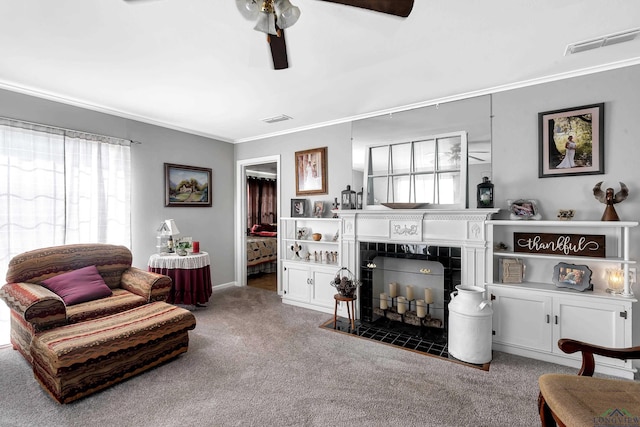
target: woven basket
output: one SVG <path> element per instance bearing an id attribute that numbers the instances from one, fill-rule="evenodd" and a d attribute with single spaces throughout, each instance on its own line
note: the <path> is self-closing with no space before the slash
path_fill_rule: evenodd
<path id="1" fill-rule="evenodd" d="M 334 278 L 330 283 L 331 286 L 335 287 L 338 292 L 341 296 L 349 297 L 353 297 L 357 288 L 362 284 L 356 279 L 354 274 L 346 267 L 342 267 L 336 274 Z"/>

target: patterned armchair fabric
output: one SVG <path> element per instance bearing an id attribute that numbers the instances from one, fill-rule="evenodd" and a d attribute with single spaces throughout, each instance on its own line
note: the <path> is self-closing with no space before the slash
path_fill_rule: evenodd
<path id="1" fill-rule="evenodd" d="M 106 244 L 75 244 L 39 249 L 18 255 L 10 261 L 7 274 L 7 283 L 0 290 L 0 299 L 4 300 L 11 310 L 11 341 L 15 349 L 19 350 L 27 360 L 31 361 L 30 346 L 35 333 L 68 324 L 77 323 L 121 312 L 156 301 L 165 301 L 171 288 L 171 279 L 166 276 L 145 271 L 131 266 L 132 258 L 131 252 L 126 247 Z M 67 307 L 59 296 L 40 285 L 42 281 L 54 276 L 94 264 L 106 283 L 113 291 L 112 296 Z"/>

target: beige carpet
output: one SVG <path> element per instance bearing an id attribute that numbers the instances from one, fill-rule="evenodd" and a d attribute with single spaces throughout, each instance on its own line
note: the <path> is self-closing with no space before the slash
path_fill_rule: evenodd
<path id="1" fill-rule="evenodd" d="M 46 395 L 33 378 L 31 369 L 18 353 L 10 349 L 0 349 L 0 426 L 388 426 L 539 426 L 536 408 L 538 376 L 547 372 L 576 372 L 569 368 L 496 352 L 489 372 L 330 331 L 317 327 L 328 318 L 326 314 L 282 304 L 276 293 L 247 287 L 215 291 L 208 307 L 195 309 L 198 326 L 192 331 L 189 351 L 178 359 L 89 397 L 68 405 L 59 405 Z"/>

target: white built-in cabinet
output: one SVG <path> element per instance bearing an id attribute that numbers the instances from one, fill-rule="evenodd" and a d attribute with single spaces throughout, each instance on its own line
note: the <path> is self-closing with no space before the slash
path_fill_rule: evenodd
<path id="1" fill-rule="evenodd" d="M 299 306 L 333 314 L 335 301 L 333 297 L 337 290 L 330 284 L 341 266 L 342 248 L 341 226 L 342 222 L 340 218 L 281 218 L 279 230 L 282 246 L 280 252 L 283 291 L 282 298 L 283 303 Z M 346 316 L 346 306 L 339 306 L 338 314 Z M 302 246 L 297 256 L 292 249 L 294 245 Z M 315 233 L 321 234 L 321 239 L 316 241 L 311 237 Z"/>
<path id="2" fill-rule="evenodd" d="M 580 354 L 567 355 L 558 348 L 557 343 L 560 338 L 570 338 L 608 347 L 628 347 L 632 345 L 632 309 L 636 299 L 632 296 L 614 295 L 606 292 L 606 277 L 604 270 L 611 267 L 622 268 L 626 273 L 626 289 L 630 290 L 628 268 L 636 263 L 628 257 L 628 237 L 630 228 L 637 226 L 637 222 L 490 220 L 486 221 L 488 246 L 486 290 L 493 303 L 493 349 L 565 365 L 580 367 Z M 514 231 L 534 232 L 585 234 L 602 234 L 606 236 L 606 257 L 600 258 L 521 253 L 494 249 L 500 241 L 512 248 Z M 586 265 L 593 271 L 592 278 L 594 289 L 582 292 L 571 289 L 556 287 L 552 281 L 553 266 L 559 262 Z M 524 282 L 515 284 L 500 283 L 498 271 L 499 258 L 522 258 L 526 266 Z M 630 361 L 596 357 L 596 371 L 632 379 L 635 371 Z"/>

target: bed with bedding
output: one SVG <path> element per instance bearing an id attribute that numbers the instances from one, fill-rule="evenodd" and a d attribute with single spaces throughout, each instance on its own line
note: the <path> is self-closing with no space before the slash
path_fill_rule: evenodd
<path id="1" fill-rule="evenodd" d="M 263 224 L 261 225 L 255 225 L 251 228 L 250 235 L 246 238 L 247 266 L 247 275 L 275 272 L 277 271 L 277 251 L 278 247 L 277 240 L 277 230 L 276 226 Z"/>

